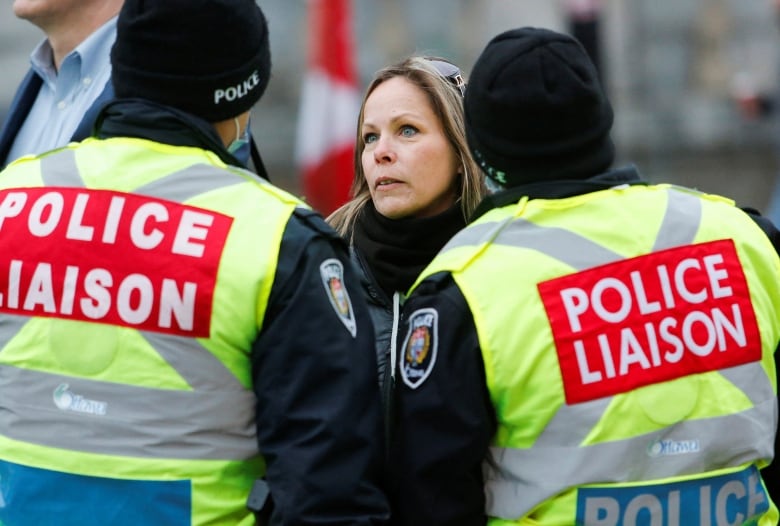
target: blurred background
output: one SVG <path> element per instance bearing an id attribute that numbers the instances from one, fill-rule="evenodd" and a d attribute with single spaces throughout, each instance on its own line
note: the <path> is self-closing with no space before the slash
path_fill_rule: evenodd
<path id="1" fill-rule="evenodd" d="M 739 110 L 734 97 L 775 92 L 780 74 L 780 16 L 770 0 L 462 0 L 352 0 L 349 17 L 344 21 L 352 39 L 350 44 L 358 101 L 374 71 L 413 52 L 444 56 L 459 64 L 466 74 L 489 38 L 506 29 L 527 25 L 542 26 L 581 35 L 600 65 L 603 80 L 615 107 L 616 119 L 613 134 L 620 163 L 634 162 L 649 181 L 672 182 L 730 196 L 741 205 L 765 209 L 777 170 L 776 144 L 780 144 L 780 129 L 773 115 L 746 118 Z M 307 0 L 260 0 L 269 21 L 274 72 L 267 93 L 253 111 L 252 129 L 273 182 L 299 195 L 303 194 L 298 140 L 323 140 L 298 135 L 304 79 L 311 64 L 311 50 L 319 45 L 314 39 Z M 4 119 L 13 94 L 29 65 L 28 55 L 42 37 L 40 29 L 13 16 L 10 0 L 0 6 L 0 124 Z M 307 108 L 327 107 L 326 94 L 314 92 Z M 318 134 L 330 134 L 327 124 Z M 356 112 L 349 128 L 353 135 Z"/>

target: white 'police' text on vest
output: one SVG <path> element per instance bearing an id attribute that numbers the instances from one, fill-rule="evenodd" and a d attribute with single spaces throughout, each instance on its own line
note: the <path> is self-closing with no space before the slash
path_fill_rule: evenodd
<path id="1" fill-rule="evenodd" d="M 671 249 L 621 261 L 548 281 L 538 286 L 552 327 L 569 402 L 584 401 L 691 374 L 709 371 L 759 360 L 761 355 L 760 336 L 745 277 L 732 240 L 723 240 Z"/>
<path id="2" fill-rule="evenodd" d="M 114 324 L 148 330 L 194 336 L 208 334 L 212 299 L 218 262 L 231 222 L 230 218 L 214 212 L 163 200 L 111 191 L 64 188 L 17 188 L 0 192 L 0 230 L 3 249 L 0 253 L 0 311 L 23 315 L 55 317 Z"/>

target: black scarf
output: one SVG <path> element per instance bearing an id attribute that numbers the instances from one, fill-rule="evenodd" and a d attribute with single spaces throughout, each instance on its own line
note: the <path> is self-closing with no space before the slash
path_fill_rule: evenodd
<path id="1" fill-rule="evenodd" d="M 370 200 L 360 213 L 355 223 L 353 242 L 356 248 L 362 253 L 369 268 L 380 288 L 391 298 L 395 290 L 405 293 L 437 253 L 455 233 L 465 227 L 465 221 L 459 202 L 440 214 L 432 217 L 420 218 L 390 219 L 377 212 Z"/>

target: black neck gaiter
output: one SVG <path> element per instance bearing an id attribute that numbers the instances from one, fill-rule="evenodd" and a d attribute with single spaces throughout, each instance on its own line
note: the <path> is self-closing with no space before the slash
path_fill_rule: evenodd
<path id="1" fill-rule="evenodd" d="M 395 291 L 406 292 L 421 272 L 451 237 L 466 225 L 459 202 L 440 214 L 432 217 L 420 218 L 390 219 L 377 212 L 370 200 L 358 216 L 354 229 L 353 243 L 363 254 L 369 267 L 381 289 L 390 297 Z"/>

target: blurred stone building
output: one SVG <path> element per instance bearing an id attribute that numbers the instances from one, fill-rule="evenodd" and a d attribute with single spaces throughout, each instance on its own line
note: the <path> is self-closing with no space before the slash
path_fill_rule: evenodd
<path id="1" fill-rule="evenodd" d="M 648 179 L 674 182 L 732 196 L 741 204 L 764 208 L 776 172 L 774 152 L 774 125 L 768 121 L 747 122 L 740 118 L 732 98 L 735 77 L 760 89 L 775 90 L 780 62 L 780 22 L 771 9 L 771 0 L 603 0 L 599 27 L 605 83 L 615 105 L 616 121 L 613 135 L 621 162 L 635 162 Z M 499 31 L 523 25 L 537 25 L 565 31 L 567 11 L 564 0 L 353 0 L 355 50 L 362 90 L 375 70 L 410 53 L 421 52 L 449 57 L 467 72 L 485 43 Z M 259 0 L 269 19 L 274 67 L 269 90 L 253 112 L 252 128 L 274 182 L 296 193 L 299 189 L 294 147 L 301 84 L 306 62 L 306 0 Z M 2 123 L 15 88 L 27 68 L 29 52 L 42 36 L 38 29 L 13 17 L 9 1 L 0 10 L 0 119 Z"/>

